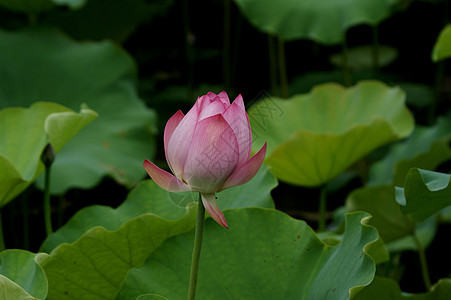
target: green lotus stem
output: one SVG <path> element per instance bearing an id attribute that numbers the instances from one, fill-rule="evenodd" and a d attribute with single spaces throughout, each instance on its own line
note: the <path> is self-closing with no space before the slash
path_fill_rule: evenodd
<path id="1" fill-rule="evenodd" d="M 420 260 L 421 268 L 422 272 L 423 280 L 428 291 L 431 291 L 431 284 L 426 258 L 425 252 L 423 247 L 417 235 L 413 232 L 412 235 L 417 246 Z"/>
<path id="2" fill-rule="evenodd" d="M 201 195 L 199 192 L 198 210 L 197 213 L 196 227 L 195 230 L 195 236 L 193 249 L 190 276 L 188 295 L 188 300 L 192 300 L 195 299 L 196 287 L 197 286 L 198 270 L 201 248 L 205 214 L 205 208 L 202 202 Z"/>
<path id="3" fill-rule="evenodd" d="M 52 228 L 51 220 L 51 216 L 50 195 L 50 181 L 51 167 L 50 165 L 45 168 L 45 176 L 44 197 L 44 213 L 45 223 L 46 233 L 48 237 L 53 231 Z"/>
<path id="4" fill-rule="evenodd" d="M 3 232 L 2 220 L 1 215 L 1 210 L 0 213 L 0 252 L 1 252 L 6 249 L 5 246 Z"/>
<path id="5" fill-rule="evenodd" d="M 281 95 L 284 99 L 288 97 L 288 83 L 286 67 L 285 50 L 284 43 L 285 43 L 283 39 L 279 38 L 278 39 L 278 55 L 279 71 L 281 90 Z"/>
<path id="6" fill-rule="evenodd" d="M 344 34 L 342 41 L 342 58 L 343 76 L 344 85 L 349 86 L 351 85 L 351 78 L 349 65 L 348 56 L 349 56 L 348 52 L 348 48 L 346 42 L 346 37 Z"/>
<path id="7" fill-rule="evenodd" d="M 51 166 L 55 158 L 55 152 L 51 144 L 49 142 L 44 149 L 41 155 L 41 160 L 45 167 L 45 174 L 44 197 L 44 217 L 47 236 L 49 236 L 52 232 L 51 216 L 50 197 L 50 182 Z"/>
<path id="8" fill-rule="evenodd" d="M 322 187 L 321 187 L 319 203 L 319 216 L 318 227 L 318 231 L 321 232 L 326 230 L 326 216 L 327 212 L 326 203 L 326 187 L 324 186 Z"/>
<path id="9" fill-rule="evenodd" d="M 273 36 L 269 35 L 268 36 L 268 47 L 269 57 L 270 77 L 270 82 L 272 90 L 272 93 L 278 96 L 280 96 L 277 80 L 277 66 L 276 51 L 275 40 Z"/>

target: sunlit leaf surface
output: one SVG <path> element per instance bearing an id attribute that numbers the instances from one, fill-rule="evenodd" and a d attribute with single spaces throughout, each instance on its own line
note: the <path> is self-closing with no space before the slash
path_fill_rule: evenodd
<path id="1" fill-rule="evenodd" d="M 0 109 L 0 207 L 3 206 L 16 196 L 35 180 L 44 169 L 43 165 L 40 160 L 42 152 L 48 143 L 52 143 L 51 144 L 57 154 L 62 147 L 82 129 L 92 121 L 98 115 L 93 111 L 84 106 L 78 113 L 58 104 L 46 102 L 38 102 L 27 108 L 14 107 L 12 108 Z"/>
<path id="2" fill-rule="evenodd" d="M 272 167 L 272 171 L 279 179 L 293 184 L 305 186 L 316 186 L 326 183 L 342 172 L 354 162 L 378 147 L 392 141 L 408 136 L 413 129 L 413 118 L 404 103 L 405 94 L 400 89 L 395 87 L 391 88 L 377 81 L 364 81 L 353 87 L 345 88 L 336 84 L 325 84 L 317 86 L 308 94 L 294 96 L 287 100 L 268 97 L 257 103 L 248 110 L 253 132 L 253 149 L 258 150 L 265 140 L 268 144 L 268 149 L 265 162 Z"/>

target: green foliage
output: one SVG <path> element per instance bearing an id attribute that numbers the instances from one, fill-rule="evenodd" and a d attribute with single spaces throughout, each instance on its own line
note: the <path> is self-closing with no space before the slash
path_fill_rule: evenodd
<path id="1" fill-rule="evenodd" d="M 450 183 L 451 179 L 451 175 L 414 168 L 408 172 L 405 183 L 403 188 L 397 188 L 396 195 L 396 200 L 401 207 L 402 213 L 411 215 L 413 219 L 421 222 L 446 207 L 451 206 L 451 187 Z"/>
<path id="2" fill-rule="evenodd" d="M 167 220 L 153 214 L 144 214 L 128 221 L 118 231 L 109 231 L 99 226 L 92 228 L 73 244 L 63 244 L 56 248 L 46 257 L 39 262 L 47 276 L 49 284 L 49 299 L 68 299 L 89 297 L 91 299 L 113 299 L 118 291 L 125 276 L 131 268 L 141 266 L 151 252 L 166 239 L 172 236 L 188 231 L 194 227 L 196 214 L 191 205 L 184 217 L 176 220 Z"/>
<path id="3" fill-rule="evenodd" d="M 200 299 L 333 299 L 343 299 L 353 295 L 364 286 L 370 283 L 374 276 L 375 266 L 374 262 L 366 252 L 378 238 L 377 230 L 367 224 L 368 214 L 360 212 L 346 215 L 346 229 L 341 243 L 333 247 L 328 246 L 322 242 L 305 222 L 293 219 L 278 211 L 254 208 L 230 210 L 226 212 L 226 218 L 231 226 L 230 230 L 225 230 L 209 220 L 205 224 L 204 241 L 199 272 L 198 295 Z M 153 252 L 142 268 L 132 270 L 127 277 L 117 299 L 133 299 L 142 294 L 154 293 L 170 299 L 181 299 L 186 296 L 193 234 L 189 232 L 170 239 Z"/>
<path id="4" fill-rule="evenodd" d="M 73 139 L 60 153 L 52 168 L 51 187 L 52 193 L 61 194 L 73 187 L 88 188 L 95 186 L 105 175 L 111 176 L 119 183 L 130 186 L 142 179 L 145 173 L 141 165 L 144 157 L 151 157 L 155 150 L 151 132 L 155 123 L 155 113 L 144 106 L 136 94 L 134 87 L 135 64 L 125 52 L 110 42 L 92 42 L 78 43 L 69 39 L 55 30 L 40 28 L 35 28 L 13 33 L 0 30 L 0 48 L 7 49 L 0 58 L 0 107 L 17 106 L 27 106 L 37 100 L 44 99 L 60 103 L 71 108 L 77 108 L 82 103 L 86 103 L 99 114 L 99 118 Z M 38 184 L 43 187 L 43 180 Z"/>
<path id="5" fill-rule="evenodd" d="M 47 295 L 47 281 L 45 273 L 42 269 L 36 262 L 36 256 L 38 255 L 22 250 L 6 250 L 0 253 L 0 299 L 3 300 L 26 299 L 45 299 Z"/>
<path id="6" fill-rule="evenodd" d="M 348 50 L 347 54 L 347 59 L 346 63 L 348 67 L 355 70 L 362 69 L 368 69 L 376 67 L 383 67 L 388 65 L 394 62 L 397 58 L 398 54 L 396 49 L 388 46 L 379 46 L 375 49 L 374 47 L 370 46 L 360 46 Z M 343 53 L 338 54 L 333 54 L 330 58 L 331 63 L 339 67 L 344 67 L 343 58 Z M 377 51 L 377 61 L 375 61 L 375 55 L 374 51 Z"/>
<path id="7" fill-rule="evenodd" d="M 84 6 L 88 0 L 52 0 L 53 3 L 60 5 L 66 5 L 72 9 L 78 9 Z M 91 2 L 90 0 L 89 2 Z"/>
<path id="8" fill-rule="evenodd" d="M 32 104 L 29 108 L 7 108 L 0 110 L 0 207 L 2 207 L 20 193 L 37 178 L 44 169 L 44 167 L 40 160 L 42 151 L 49 142 L 57 153 L 64 145 L 84 127 L 97 117 L 96 113 L 85 106 L 77 113 L 63 106 L 54 103 L 42 102 Z"/>
<path id="9" fill-rule="evenodd" d="M 376 276 L 374 280 L 371 284 L 364 288 L 356 295 L 355 300 L 376 300 L 380 299 L 401 300 L 426 300 L 447 299 L 451 292 L 451 279 L 442 279 L 436 284 L 432 288 L 431 292 L 411 295 L 403 293 L 400 289 L 398 285 L 394 280 L 387 278 Z"/>
<path id="10" fill-rule="evenodd" d="M 431 127 L 417 126 L 412 134 L 407 140 L 392 146 L 390 151 L 384 158 L 373 165 L 370 171 L 369 185 L 388 184 L 393 184 L 397 186 L 403 186 L 407 174 L 411 168 L 415 167 L 432 170 L 447 160 L 451 159 L 451 149 L 450 145 L 451 137 L 451 121 L 443 118 L 439 118 L 438 123 Z"/>
<path id="11" fill-rule="evenodd" d="M 437 100 L 437 96 L 434 90 L 434 88 L 429 85 L 419 83 L 415 82 L 402 82 L 398 84 L 400 85 L 401 89 L 405 91 L 406 95 L 406 102 L 409 107 L 423 108 L 427 108 L 434 104 Z M 440 118 L 439 121 L 440 122 L 444 119 Z"/>
<path id="12" fill-rule="evenodd" d="M 423 248 L 427 248 L 431 244 L 435 237 L 438 227 L 438 223 L 436 218 L 432 217 L 420 223 L 416 224 L 414 233 L 420 242 Z M 396 240 L 392 241 L 386 245 L 388 251 L 393 252 L 400 252 L 408 250 L 414 251 L 418 251 L 418 245 L 413 235 L 407 235 L 407 236 L 400 238 Z"/>
<path id="13" fill-rule="evenodd" d="M 342 172 L 357 160 L 378 147 L 392 141 L 408 136 L 413 129 L 413 118 L 404 104 L 404 93 L 398 88 L 390 88 L 383 84 L 375 81 L 364 81 L 353 87 L 348 89 L 335 84 L 326 84 L 315 87 L 309 94 L 295 96 L 287 100 L 275 98 L 267 98 L 252 106 L 249 112 L 254 139 L 253 144 L 253 149 L 259 149 L 265 140 L 269 143 L 265 162 L 272 167 L 272 171 L 279 179 L 293 184 L 307 186 L 316 186 L 326 183 Z"/>
<path id="14" fill-rule="evenodd" d="M 433 64 L 451 57 L 451 25 L 446 25 L 447 0 L 334 0 L 324 1 L 266 0 L 184 1 L 162 0 L 0 0 L 0 229 L 0 251 L 5 248 L 41 249 L 39 254 L 17 249 L 0 252 L 0 300 L 33 299 L 186 299 L 198 193 L 168 193 L 149 179 L 142 166 L 145 157 L 164 167 L 164 124 L 179 109 L 186 113 L 199 95 L 225 90 L 231 98 L 242 93 L 252 126 L 254 151 L 268 142 L 266 163 L 249 183 L 216 194 L 219 208 L 223 210 L 231 229 L 224 229 L 207 216 L 197 292 L 198 299 L 447 299 L 451 293 L 451 280 L 446 279 L 448 251 L 445 234 L 451 220 L 450 184 L 451 137 L 449 71 L 445 64 Z M 51 217 L 56 231 L 43 241 L 41 191 L 43 184 L 41 154 L 50 142 L 57 153 L 52 169 Z M 317 214 L 317 197 L 327 194 L 327 206 Z M 437 28 L 443 29 L 430 53 Z M 275 95 L 293 96 L 288 99 L 278 99 Z M 425 285 L 416 284 L 423 274 Z M 405 251 L 416 251 L 416 255 L 405 255 Z"/>
<path id="15" fill-rule="evenodd" d="M 367 187 L 355 190 L 347 197 L 346 204 L 348 211 L 365 211 L 371 214 L 372 218 L 369 224 L 375 227 L 378 231 L 382 239 L 387 243 L 413 233 L 415 226 L 415 222 L 409 217 L 402 215 L 398 204 L 395 199 L 395 190 L 393 186 L 379 186 L 375 187 Z"/>
<path id="16" fill-rule="evenodd" d="M 307 1 L 283 0 L 276 2 L 269 0 L 235 0 L 244 16 L 256 27 L 263 32 L 276 35 L 286 40 L 305 39 L 311 39 L 317 42 L 327 44 L 335 44 L 341 41 L 346 30 L 351 27 L 360 24 L 365 24 L 376 25 L 384 19 L 389 16 L 393 5 L 398 0 L 366 0 L 362 1 L 350 0 L 346 1 L 336 0 L 324 2 L 325 1 Z"/>
<path id="17" fill-rule="evenodd" d="M 89 295 L 93 299 L 113 298 L 118 291 L 125 276 L 131 268 L 141 266 L 153 250 L 169 237 L 189 231 L 195 226 L 196 210 L 196 203 L 191 203 L 186 207 L 178 206 L 171 198 L 171 194 L 157 186 L 150 180 L 140 184 L 130 194 L 124 204 L 115 210 L 108 207 L 100 206 L 89 207 L 82 210 L 75 216 L 61 229 L 52 235 L 43 245 L 43 251 L 53 251 L 40 262 L 46 273 L 49 281 L 49 299 L 70 299 Z M 266 168 L 262 168 L 256 177 L 245 185 L 220 193 L 218 202 L 222 204 L 222 209 L 234 207 L 258 206 L 274 208 L 269 192 L 276 186 L 276 181 L 273 175 Z M 229 222 L 229 226 L 238 226 L 233 224 Z M 233 201 L 236 197 L 240 202 Z"/>
<path id="18" fill-rule="evenodd" d="M 432 53 L 432 61 L 437 62 L 446 58 L 451 57 L 451 25 L 447 25 L 442 29 L 434 46 Z"/>
<path id="19" fill-rule="evenodd" d="M 429 245 L 433 239 L 437 228 L 437 223 L 434 219 L 430 219 L 418 224 L 409 216 L 404 216 L 401 212 L 399 205 L 396 201 L 394 185 L 380 185 L 378 186 L 368 186 L 354 190 L 347 196 L 346 203 L 347 211 L 365 211 L 371 214 L 372 218 L 369 223 L 377 229 L 380 236 L 386 244 L 387 248 L 390 252 L 397 252 L 407 250 L 417 250 L 418 246 L 413 239 L 412 234 L 416 235 L 424 246 Z"/>
<path id="20" fill-rule="evenodd" d="M 75 241 L 90 229 L 96 226 L 101 226 L 110 231 L 119 229 L 126 222 L 145 213 L 152 213 L 169 220 L 176 220 L 183 217 L 186 213 L 186 205 L 191 206 L 197 198 L 195 193 L 193 198 L 190 193 L 184 193 L 191 202 L 185 202 L 181 205 L 179 196 L 159 188 L 152 180 L 148 180 L 141 183 L 134 189 L 130 193 L 124 203 L 116 209 L 106 206 L 91 206 L 81 210 L 61 228 L 50 236 L 42 245 L 41 250 L 45 252 L 49 252 L 62 243 L 71 243 Z M 244 185 L 226 190 L 218 194 L 218 204 L 222 210 L 233 208 L 250 207 L 254 206 L 268 208 L 274 208 L 274 204 L 270 195 L 270 191 L 278 184 L 275 178 L 264 165 L 253 179 Z"/>

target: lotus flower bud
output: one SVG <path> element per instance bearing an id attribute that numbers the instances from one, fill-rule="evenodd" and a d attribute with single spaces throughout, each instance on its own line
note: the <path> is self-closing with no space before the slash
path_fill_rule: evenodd
<path id="1" fill-rule="evenodd" d="M 51 144 L 49 142 L 44 149 L 41 155 L 41 160 L 46 168 L 49 168 L 52 164 L 55 159 L 55 152 Z"/>
<path id="2" fill-rule="evenodd" d="M 224 227 L 229 228 L 221 210 L 217 207 L 215 194 L 227 188 L 244 184 L 254 177 L 262 164 L 266 153 L 266 144 L 251 158 L 252 133 L 242 97 L 239 95 L 231 105 L 227 93 L 223 92 L 218 95 L 210 93 L 199 98 L 189 112 L 185 115 L 180 111 L 176 112 L 167 122 L 164 133 L 164 145 L 166 158 L 173 175 L 161 169 L 147 159 L 144 162 L 144 167 L 156 184 L 168 191 L 174 192 L 189 191 L 200 192 L 203 204 L 211 217 Z"/>

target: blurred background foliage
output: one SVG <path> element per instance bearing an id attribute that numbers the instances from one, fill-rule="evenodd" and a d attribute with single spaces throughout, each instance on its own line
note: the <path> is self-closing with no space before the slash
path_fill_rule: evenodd
<path id="1" fill-rule="evenodd" d="M 133 187 L 146 176 L 141 164 L 145 157 L 153 159 L 160 166 L 166 165 L 162 140 L 165 121 L 180 108 L 185 114 L 199 95 L 226 90 L 231 99 L 241 93 L 249 110 L 255 112 L 265 99 L 286 115 L 311 117 L 320 124 L 316 127 L 309 122 L 295 129 L 288 123 L 282 124 L 270 114 L 266 116 L 269 127 L 253 129 L 255 142 L 262 143 L 264 138 L 273 139 L 284 153 L 296 152 L 302 140 L 317 141 L 310 131 L 321 132 L 322 121 L 332 127 L 325 135 L 339 128 L 328 121 L 335 108 L 331 106 L 312 105 L 317 115 L 305 112 L 301 105 L 304 98 L 315 98 L 316 92 L 331 82 L 344 87 L 356 86 L 355 90 L 379 103 L 375 94 L 400 91 L 381 106 L 405 103 L 411 114 L 403 106 L 393 110 L 407 117 L 401 122 L 390 114 L 380 113 L 392 131 L 376 132 L 371 145 L 356 154 L 342 153 L 342 165 L 327 176 L 308 181 L 287 179 L 283 169 L 275 170 L 282 162 L 267 161 L 281 182 L 272 192 L 276 207 L 294 217 L 303 219 L 315 227 L 318 221 L 318 197 L 324 192 L 328 197 L 327 215 L 329 228 L 343 226 L 342 211 L 366 210 L 374 216 L 373 223 L 391 251 L 390 259 L 383 275 L 398 280 L 403 291 L 414 292 L 424 291 L 420 275 L 416 246 L 408 236 L 415 231 L 426 248 L 432 282 L 450 275 L 451 261 L 439 259 L 451 250 L 446 244 L 451 231 L 449 210 L 440 213 L 439 221 L 427 220 L 419 224 L 400 214 L 395 203 L 394 186 L 402 186 L 410 168 L 417 167 L 449 174 L 451 153 L 451 79 L 448 58 L 451 54 L 450 21 L 450 5 L 448 0 L 358 0 L 351 1 L 189 0 L 0 0 L 0 109 L 15 106 L 28 107 L 39 100 L 55 102 L 77 111 L 84 102 L 99 116 L 62 148 L 55 161 L 52 184 L 54 225 L 59 228 L 79 209 L 96 203 L 117 207 Z M 8 248 L 20 248 L 37 252 L 44 238 L 42 215 L 42 177 L 15 200 L 3 208 L 3 224 L 15 233 L 5 237 Z M 374 109 L 348 103 L 364 117 L 374 118 Z M 277 138 L 292 132 L 299 136 L 285 147 Z M 354 129 L 355 123 L 347 110 L 341 116 Z M 388 223 L 380 211 L 393 211 Z M 370 85 L 380 86 L 373 94 Z M 352 140 L 358 145 L 359 135 Z"/>

